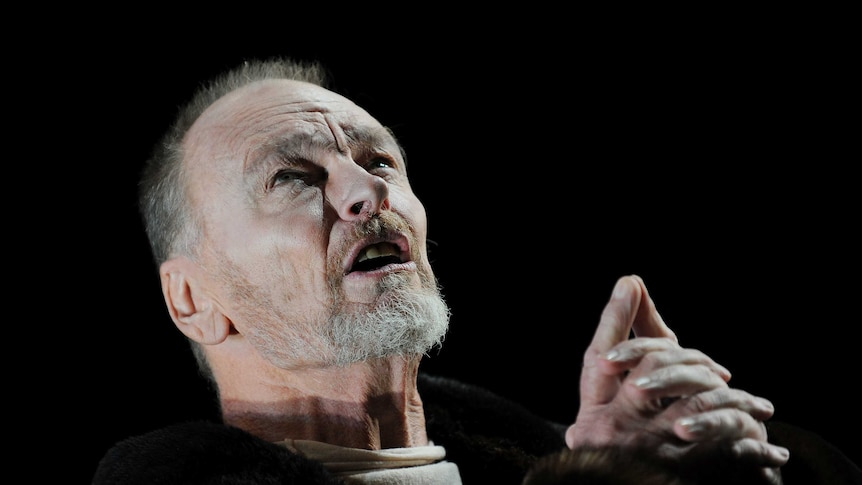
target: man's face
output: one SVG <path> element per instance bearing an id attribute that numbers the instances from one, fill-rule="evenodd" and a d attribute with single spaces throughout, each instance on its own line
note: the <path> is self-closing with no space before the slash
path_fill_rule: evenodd
<path id="1" fill-rule="evenodd" d="M 187 193 L 203 234 L 199 262 L 205 270 L 212 298 L 237 332 L 274 364 L 284 368 L 356 360 L 379 354 L 420 351 L 443 335 L 445 322 L 428 323 L 445 313 L 426 254 L 426 220 L 424 208 L 409 186 L 405 164 L 396 141 L 381 124 L 348 99 L 316 86 L 293 81 L 275 80 L 254 83 L 227 95 L 212 105 L 195 123 L 184 140 Z M 417 320 L 408 324 L 421 343 L 406 344 L 402 337 L 388 337 L 380 333 L 388 324 L 403 325 L 404 318 Z"/>

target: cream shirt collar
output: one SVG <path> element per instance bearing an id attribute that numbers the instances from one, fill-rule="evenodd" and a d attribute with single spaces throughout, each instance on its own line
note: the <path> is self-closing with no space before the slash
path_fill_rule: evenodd
<path id="1" fill-rule="evenodd" d="M 370 450 L 344 447 L 316 441 L 288 439 L 277 443 L 302 456 L 322 463 L 328 470 L 341 477 L 348 478 L 351 482 L 368 484 L 451 485 L 458 485 L 462 484 L 457 466 L 453 463 L 445 461 L 445 449 L 432 443 L 427 446 Z"/>

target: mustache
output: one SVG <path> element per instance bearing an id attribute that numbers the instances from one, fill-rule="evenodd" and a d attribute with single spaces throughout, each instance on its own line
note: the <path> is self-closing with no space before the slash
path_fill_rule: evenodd
<path id="1" fill-rule="evenodd" d="M 358 239 L 373 238 L 389 239 L 401 235 L 405 235 L 411 242 L 411 248 L 414 246 L 415 238 L 414 228 L 402 217 L 390 211 L 376 214 L 366 219 L 356 221 L 353 226 L 353 236 Z"/>
<path id="2" fill-rule="evenodd" d="M 422 255 L 418 251 L 418 241 L 415 235 L 414 227 L 410 224 L 402 217 L 396 213 L 390 212 L 383 212 L 385 213 L 376 214 L 365 220 L 356 222 L 353 227 L 353 235 L 356 239 L 371 238 L 375 238 L 386 239 L 393 238 L 397 235 L 405 235 L 409 241 L 413 259 L 418 261 L 422 259 Z M 434 261 L 434 254 L 438 246 L 437 241 L 425 238 L 427 255 L 430 261 Z"/>

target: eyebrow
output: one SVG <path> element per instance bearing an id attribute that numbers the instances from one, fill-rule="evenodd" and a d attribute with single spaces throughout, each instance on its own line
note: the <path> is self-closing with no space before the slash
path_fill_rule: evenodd
<path id="1" fill-rule="evenodd" d="M 267 140 L 254 150 L 247 159 L 245 165 L 245 171 L 257 171 L 272 162 L 273 156 L 282 163 L 293 161 L 298 162 L 302 160 L 313 160 L 315 153 L 322 151 L 334 151 L 345 154 L 347 149 L 338 145 L 331 135 L 324 136 L 319 131 L 311 134 L 300 132 L 290 132 L 277 137 Z M 356 154 L 370 150 L 394 151 L 404 159 L 404 150 L 390 129 L 386 127 L 361 127 L 340 125 L 348 144 L 348 148 Z"/>
<path id="2" fill-rule="evenodd" d="M 368 146 L 400 148 L 400 147 L 391 130 L 385 127 L 376 128 L 364 127 L 349 127 L 341 127 L 349 141 L 350 147 L 363 146 Z"/>
<path id="3" fill-rule="evenodd" d="M 391 129 L 385 126 L 376 128 L 364 127 L 342 127 L 349 142 L 350 148 L 368 148 L 390 152 L 400 155 L 402 161 L 406 166 L 406 154 L 403 147 L 399 142 Z"/>

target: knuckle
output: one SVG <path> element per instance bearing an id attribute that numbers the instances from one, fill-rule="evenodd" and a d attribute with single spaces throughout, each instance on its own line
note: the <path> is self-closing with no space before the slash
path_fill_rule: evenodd
<path id="1" fill-rule="evenodd" d="M 720 407 L 723 401 L 720 393 L 713 391 L 706 391 L 690 396 L 687 400 L 686 406 L 688 411 L 696 413 L 704 413 L 715 410 Z"/>

